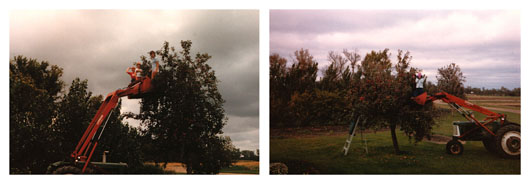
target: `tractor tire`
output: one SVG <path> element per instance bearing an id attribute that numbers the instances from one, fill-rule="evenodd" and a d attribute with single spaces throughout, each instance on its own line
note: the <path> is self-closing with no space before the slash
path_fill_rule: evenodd
<path id="1" fill-rule="evenodd" d="M 499 155 L 504 158 L 514 159 L 518 159 L 520 158 L 521 150 L 520 151 L 521 145 L 521 140 L 520 125 L 514 124 L 509 124 L 502 127 L 496 132 L 495 143 L 496 150 Z"/>
<path id="2" fill-rule="evenodd" d="M 73 166 L 67 165 L 68 166 L 63 166 L 56 169 L 53 173 L 54 174 L 81 174 L 81 172 L 82 170 L 78 168 Z"/>
<path id="3" fill-rule="evenodd" d="M 455 140 L 450 140 L 446 145 L 446 153 L 447 153 L 451 155 L 459 155 L 463 154 L 464 148 L 462 144 L 459 141 Z"/>
<path id="4" fill-rule="evenodd" d="M 492 138 L 487 138 L 482 140 L 484 146 L 487 151 L 491 153 L 497 154 L 497 151 L 495 145 L 495 140 Z"/>

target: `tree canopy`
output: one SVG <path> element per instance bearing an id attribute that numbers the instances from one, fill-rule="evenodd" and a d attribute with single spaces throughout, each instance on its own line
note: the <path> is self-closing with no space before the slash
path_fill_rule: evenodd
<path id="1" fill-rule="evenodd" d="M 35 59 L 31 59 L 21 56 L 16 56 L 9 62 L 10 70 L 10 169 L 10 173 L 44 173 L 46 168 L 50 161 L 49 148 L 54 138 L 50 135 L 54 132 L 49 128 L 56 114 L 58 105 L 56 102 L 60 97 L 60 93 L 64 85 L 60 78 L 63 72 L 61 68 L 55 65 L 51 65 L 45 61 L 39 62 Z"/>
<path id="2" fill-rule="evenodd" d="M 371 51 L 362 58 L 356 51 L 329 52 L 328 57 L 329 64 L 322 72 L 323 76 L 317 81 L 316 76 L 318 71 L 317 64 L 307 50 L 302 49 L 295 52 L 296 57 L 293 59 L 291 67 L 287 67 L 287 59 L 283 58 L 276 54 L 270 55 L 270 105 L 271 127 L 315 126 L 320 125 L 348 124 L 359 116 L 367 120 L 363 128 L 379 129 L 388 127 L 391 131 L 395 152 L 400 153 L 395 131 L 398 127 L 408 135 L 418 141 L 429 135 L 431 128 L 434 124 L 432 111 L 434 110 L 433 105 L 419 106 L 410 99 L 415 85 L 413 75 L 418 69 L 410 67 L 411 56 L 409 52 L 398 51 L 396 64 L 391 63 L 391 56 L 388 49 L 380 51 Z M 292 77 L 308 71 L 311 77 Z M 306 84 L 297 88 L 297 84 Z M 301 52 L 306 59 L 301 59 Z"/>
<path id="3" fill-rule="evenodd" d="M 206 53 L 198 53 L 194 55 L 190 53 L 192 41 L 181 41 L 182 50 L 177 52 L 174 47 L 169 48 L 169 43 L 165 42 L 161 50 L 156 53 L 161 56 L 159 74 L 153 79 L 154 93 L 145 97 L 141 100 L 141 112 L 134 117 L 140 119 L 146 128 L 143 133 L 152 141 L 152 149 L 159 153 L 152 158 L 155 162 L 179 161 L 185 164 L 188 173 L 218 173 L 221 167 L 229 166 L 232 162 L 230 152 L 226 151 L 231 145 L 231 140 L 220 136 L 227 120 L 223 106 L 224 101 L 217 87 L 218 81 L 214 71 L 206 62 L 212 57 Z M 144 60 L 144 65 L 149 66 L 149 61 Z"/>
<path id="4" fill-rule="evenodd" d="M 464 91 L 464 87 L 465 77 L 462 72 L 459 66 L 454 63 L 452 63 L 448 65 L 438 69 L 437 81 L 438 81 L 437 85 L 439 89 L 460 98 L 466 99 Z"/>

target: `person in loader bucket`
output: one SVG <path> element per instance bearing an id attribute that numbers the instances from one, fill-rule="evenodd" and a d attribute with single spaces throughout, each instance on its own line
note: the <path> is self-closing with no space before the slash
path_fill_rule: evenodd
<path id="1" fill-rule="evenodd" d="M 141 82 L 142 77 L 142 73 L 141 64 L 142 63 L 138 62 L 136 63 L 136 67 L 131 67 L 127 68 L 126 73 L 130 75 L 131 77 L 131 83 L 127 86 L 130 87 L 140 82 Z"/>
<path id="2" fill-rule="evenodd" d="M 426 78 L 425 74 L 423 75 L 420 73 L 418 73 L 415 77 L 416 87 L 413 93 L 413 97 L 416 97 L 422 94 L 423 92 L 424 94 L 424 89 L 422 88 L 424 88 L 423 84 L 424 84 Z"/>
<path id="3" fill-rule="evenodd" d="M 156 59 L 156 55 L 155 51 L 150 51 L 150 55 L 151 69 L 151 79 L 153 79 L 155 77 L 159 70 L 159 62 L 157 58 Z"/>

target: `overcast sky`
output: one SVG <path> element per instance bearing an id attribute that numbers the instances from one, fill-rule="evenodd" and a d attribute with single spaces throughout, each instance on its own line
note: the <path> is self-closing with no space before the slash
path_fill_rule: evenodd
<path id="1" fill-rule="evenodd" d="M 10 11 L 10 56 L 21 55 L 46 61 L 64 68 L 63 81 L 69 85 L 74 78 L 88 79 L 89 90 L 97 94 L 105 95 L 119 88 L 126 87 L 131 79 L 124 71 L 142 56 L 148 56 L 147 51 L 160 49 L 165 40 L 180 51 L 180 40 L 189 40 L 193 42 L 192 53 L 201 52 L 209 53 L 212 57 L 209 62 L 221 82 L 219 83 L 220 91 L 226 101 L 224 107 L 229 118 L 224 130 L 224 135 L 230 136 L 234 144 L 242 150 L 255 150 L 259 148 L 259 70 L 258 66 L 259 56 L 259 14 L 257 10 L 233 11 L 224 10 L 192 11 L 145 11 L 84 10 L 80 11 Z M 122 112 L 139 112 L 139 101 L 122 98 Z M 135 121 L 126 120 L 134 125 L 139 123 Z"/>
<path id="2" fill-rule="evenodd" d="M 428 76 L 428 80 L 436 82 L 437 69 L 454 62 L 459 65 L 466 78 L 466 86 L 493 88 L 499 88 L 503 86 L 510 88 L 520 87 L 520 44 L 520 16 L 518 11 L 478 11 L 402 10 L 271 10 L 270 15 L 270 53 L 277 53 L 290 60 L 294 55 L 294 51 L 301 48 L 308 49 L 318 62 L 321 69 L 328 66 L 327 53 L 331 51 L 340 51 L 344 49 L 357 50 L 362 57 L 371 50 L 377 51 L 389 48 L 392 54 L 392 60 L 395 62 L 398 49 L 411 52 L 413 58 L 411 63 L 413 67 L 423 69 Z"/>

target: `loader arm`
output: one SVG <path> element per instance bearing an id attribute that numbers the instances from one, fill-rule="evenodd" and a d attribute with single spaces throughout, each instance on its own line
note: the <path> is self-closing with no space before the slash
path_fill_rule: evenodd
<path id="1" fill-rule="evenodd" d="M 437 100 L 441 100 L 446 103 L 452 108 L 458 111 L 463 117 L 472 122 L 473 122 L 480 127 L 484 128 L 487 132 L 494 136 L 496 134 L 484 125 L 494 122 L 494 121 L 499 120 L 501 125 L 505 124 L 506 115 L 494 112 L 475 104 L 442 91 L 442 92 L 437 93 L 433 96 L 427 97 L 426 102 L 431 102 Z M 462 107 L 484 114 L 487 117 L 483 121 L 483 123 L 475 118 L 471 113 L 467 111 L 462 109 Z"/>
<path id="2" fill-rule="evenodd" d="M 145 77 L 141 82 L 129 87 L 123 89 L 119 89 L 113 92 L 109 93 L 101 105 L 82 136 L 75 149 L 70 155 L 76 163 L 80 161 L 85 162 L 81 173 L 84 173 L 87 167 L 90 162 L 91 158 L 105 128 L 109 118 L 112 113 L 117 105 L 121 97 L 127 96 L 130 98 L 139 98 L 152 90 L 151 82 L 150 78 Z M 100 132 L 96 138 L 98 130 Z"/>

